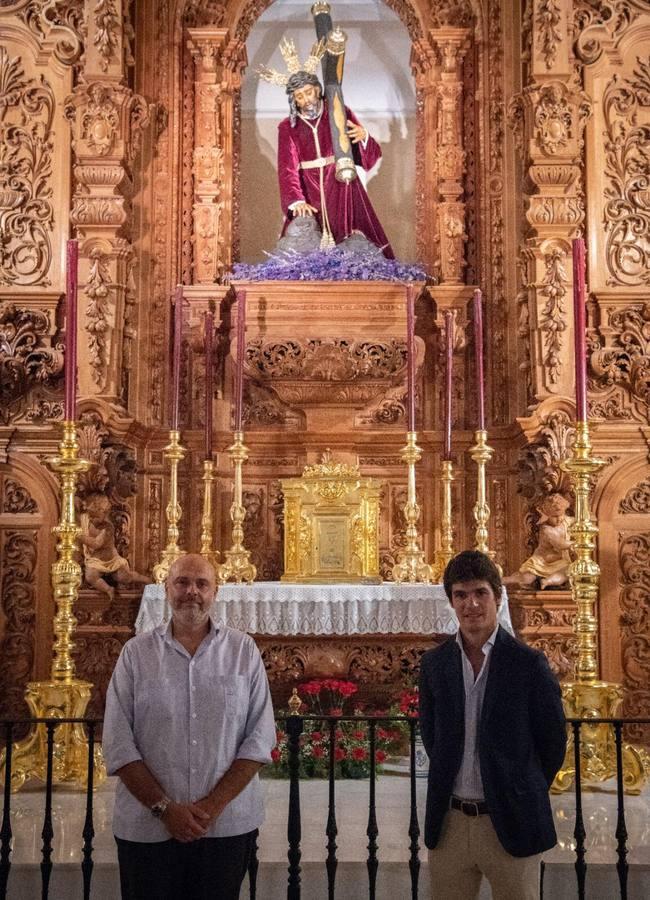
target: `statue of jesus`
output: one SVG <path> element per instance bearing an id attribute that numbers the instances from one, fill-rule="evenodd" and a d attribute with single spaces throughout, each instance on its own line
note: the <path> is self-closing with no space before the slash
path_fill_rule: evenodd
<path id="1" fill-rule="evenodd" d="M 322 247 L 332 246 L 360 232 L 388 258 L 394 258 L 394 254 L 365 189 L 358 178 L 343 182 L 337 180 L 334 151 L 329 118 L 330 112 L 321 84 L 313 71 L 320 58 L 316 46 L 303 66 L 296 65 L 297 56 L 293 42 L 284 40 L 281 50 L 289 65 L 290 75 L 286 76 L 269 69 L 262 69 L 259 74 L 265 79 L 285 86 L 289 102 L 290 115 L 278 125 L 278 173 L 281 204 L 285 219 L 282 234 L 293 217 L 315 215 L 323 235 Z M 351 111 L 345 106 L 346 131 L 351 142 L 354 162 L 367 171 L 381 158 L 381 148 Z"/>

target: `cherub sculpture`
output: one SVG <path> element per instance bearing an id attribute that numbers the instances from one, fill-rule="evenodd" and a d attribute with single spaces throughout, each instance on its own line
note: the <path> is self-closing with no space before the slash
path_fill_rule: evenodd
<path id="1" fill-rule="evenodd" d="M 574 520 L 565 514 L 570 502 L 560 493 L 554 493 L 542 500 L 538 508 L 541 515 L 539 522 L 539 537 L 537 546 L 531 556 L 523 562 L 518 571 L 504 579 L 505 583 L 529 588 L 539 579 L 541 590 L 550 587 L 560 587 L 568 582 L 568 569 L 571 562 L 569 528 Z"/>
<path id="2" fill-rule="evenodd" d="M 103 577 L 110 573 L 118 584 L 140 583 L 145 584 L 149 582 L 149 578 L 131 569 L 127 560 L 119 555 L 115 542 L 115 529 L 110 517 L 111 503 L 108 497 L 101 493 L 92 493 L 86 499 L 80 521 L 82 531 L 81 538 L 83 548 L 85 581 L 91 586 L 108 595 L 109 599 L 113 600 L 115 589 Z"/>

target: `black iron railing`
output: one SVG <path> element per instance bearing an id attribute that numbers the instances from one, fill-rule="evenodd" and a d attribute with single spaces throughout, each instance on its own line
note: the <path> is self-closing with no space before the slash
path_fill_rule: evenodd
<path id="1" fill-rule="evenodd" d="M 369 784 L 367 830 L 368 900 L 375 899 L 378 868 L 379 834 L 375 793 L 377 770 L 376 734 L 379 723 L 399 722 L 406 729 L 409 743 L 409 777 L 410 811 L 408 832 L 409 842 L 409 868 L 411 900 L 417 900 L 419 893 L 420 854 L 416 772 L 417 720 L 405 717 L 291 716 L 284 719 L 288 740 L 289 803 L 287 826 L 288 861 L 287 900 L 301 900 L 301 820 L 300 791 L 301 739 L 306 721 L 323 723 L 328 736 L 328 812 L 325 832 L 327 853 L 325 863 L 328 887 L 328 900 L 335 900 L 337 867 L 336 768 L 336 734 L 341 722 L 353 722 L 367 728 Z M 43 900 L 48 900 L 51 874 L 54 831 L 52 816 L 53 768 L 56 727 L 63 723 L 78 723 L 86 726 L 88 743 L 88 773 L 85 821 L 81 836 L 81 866 L 84 900 L 90 900 L 93 868 L 93 792 L 95 735 L 101 719 L 42 719 L 0 720 L 0 730 L 6 750 L 2 821 L 0 828 L 0 900 L 7 900 L 12 851 L 11 802 L 12 753 L 17 726 L 43 725 L 46 731 L 47 755 L 44 811 L 40 868 Z M 575 853 L 576 895 L 579 900 L 585 900 L 587 868 L 586 832 L 583 814 L 581 769 L 581 726 L 605 724 L 613 727 L 616 752 L 617 816 L 615 835 L 617 860 L 616 865 L 620 900 L 627 900 L 629 873 L 622 750 L 624 725 L 650 725 L 649 718 L 622 719 L 568 719 L 573 735 L 576 776 L 574 780 L 575 806 Z M 255 900 L 257 892 L 257 842 L 249 868 L 249 899 Z M 544 868 L 542 863 L 541 894 L 543 898 Z"/>

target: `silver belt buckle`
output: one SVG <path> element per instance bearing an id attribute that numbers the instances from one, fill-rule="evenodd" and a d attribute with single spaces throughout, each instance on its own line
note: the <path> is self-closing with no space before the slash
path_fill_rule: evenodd
<path id="1" fill-rule="evenodd" d="M 475 817 L 479 816 L 478 802 L 473 801 L 461 800 L 461 808 L 463 813 Z"/>

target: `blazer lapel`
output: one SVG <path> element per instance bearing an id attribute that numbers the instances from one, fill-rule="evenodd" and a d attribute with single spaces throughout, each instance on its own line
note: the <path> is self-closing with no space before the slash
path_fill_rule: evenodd
<path id="1" fill-rule="evenodd" d="M 494 703 L 502 688 L 506 661 L 508 653 L 507 643 L 508 635 L 500 625 L 496 636 L 490 659 L 488 674 L 481 716 L 480 728 L 482 729 L 489 716 Z"/>
<path id="2" fill-rule="evenodd" d="M 447 683 L 450 705 L 454 712 L 455 724 L 461 728 L 464 735 L 465 695 L 460 646 L 454 641 L 450 649 L 450 658 L 448 665 L 445 669 L 445 675 Z"/>

